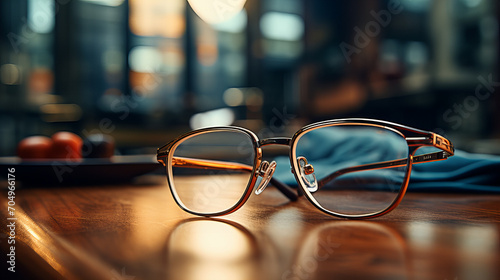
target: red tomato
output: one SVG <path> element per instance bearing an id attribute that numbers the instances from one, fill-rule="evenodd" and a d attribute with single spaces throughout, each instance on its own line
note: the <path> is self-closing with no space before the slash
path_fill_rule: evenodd
<path id="1" fill-rule="evenodd" d="M 52 144 L 53 142 L 51 138 L 43 136 L 32 136 L 24 139 L 18 144 L 17 151 L 18 156 L 23 159 L 43 159 L 48 157 L 51 151 Z"/>
<path id="2" fill-rule="evenodd" d="M 69 132 L 58 132 L 54 134 L 53 133 L 52 138 L 53 144 L 49 156 L 52 158 L 66 159 L 68 160 L 81 159 L 81 150 L 83 142 L 81 138 L 77 135 L 73 133 Z"/>

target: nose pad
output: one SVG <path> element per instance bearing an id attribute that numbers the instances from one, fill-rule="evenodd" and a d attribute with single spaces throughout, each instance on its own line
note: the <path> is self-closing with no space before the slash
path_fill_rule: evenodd
<path id="1" fill-rule="evenodd" d="M 317 179 L 316 178 L 313 165 L 312 165 L 308 163 L 306 158 L 302 156 L 298 157 L 297 158 L 297 162 L 299 166 L 300 172 L 300 178 L 310 192 L 316 192 L 318 189 Z"/>
<path id="2" fill-rule="evenodd" d="M 262 180 L 255 191 L 255 194 L 258 195 L 262 193 L 267 186 L 271 179 L 275 171 L 277 165 L 275 161 L 273 161 L 270 163 L 266 161 L 263 161 L 260 166 L 258 170 L 257 174 L 262 177 Z"/>

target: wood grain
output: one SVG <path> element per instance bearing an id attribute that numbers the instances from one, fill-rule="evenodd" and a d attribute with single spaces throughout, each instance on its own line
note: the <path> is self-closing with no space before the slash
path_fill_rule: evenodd
<path id="1" fill-rule="evenodd" d="M 19 270 L 15 276 L 35 279 L 286 279 L 500 279 L 500 195 L 409 193 L 398 208 L 386 216 L 366 221 L 341 220 L 323 214 L 302 197 L 297 202 L 290 202 L 273 188 L 268 188 L 260 196 L 252 195 L 246 205 L 234 213 L 220 218 L 199 218 L 182 212 L 175 203 L 163 178 L 147 177 L 147 184 L 134 184 L 115 186 L 19 189 L 16 198 L 16 262 Z M 2 231 L 6 233 L 6 192 L 4 188 L 0 199 L 2 222 Z M 8 251 L 7 243 L 2 239 L 0 243 L 3 259 Z M 8 267 L 2 258 L 2 271 Z"/>

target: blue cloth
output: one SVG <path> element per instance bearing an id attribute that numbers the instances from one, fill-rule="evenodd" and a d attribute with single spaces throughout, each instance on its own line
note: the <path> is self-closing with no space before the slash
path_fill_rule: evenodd
<path id="1" fill-rule="evenodd" d="M 500 156 L 474 154 L 456 150 L 455 155 L 445 160 L 425 163 L 413 164 L 409 187 L 409 191 L 463 192 L 500 192 Z M 314 166 L 317 179 L 319 180 L 334 171 L 339 170 L 339 166 L 354 166 L 370 162 L 384 161 L 384 156 L 392 153 L 391 149 L 395 144 L 394 140 L 386 141 L 381 141 L 381 135 L 376 135 L 371 139 L 367 139 L 368 135 L 357 133 L 354 138 L 352 133 L 344 133 L 336 131 L 335 135 L 317 134 L 309 140 L 310 143 L 301 147 L 302 151 L 298 155 L 302 153 L 310 155 L 308 159 Z M 289 168 L 290 163 L 288 157 L 276 157 L 278 166 L 274 176 L 279 180 L 291 186 L 297 186 L 295 179 Z M 438 151 L 437 149 L 424 147 L 418 150 L 419 154 Z M 386 176 L 394 176 L 387 170 Z M 423 150 L 430 149 L 430 151 Z"/>
<path id="2" fill-rule="evenodd" d="M 418 164 L 414 164 L 410 179 L 409 190 L 426 191 L 462 191 L 485 192 L 500 192 L 500 157 L 498 156 L 475 154 L 457 150 L 454 155 L 446 160 L 434 162 Z"/>

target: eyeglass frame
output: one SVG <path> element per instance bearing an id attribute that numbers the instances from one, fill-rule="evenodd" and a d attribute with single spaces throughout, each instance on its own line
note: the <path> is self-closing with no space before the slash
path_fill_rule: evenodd
<path id="1" fill-rule="evenodd" d="M 322 121 L 307 125 L 298 130 L 292 137 L 276 137 L 261 139 L 253 132 L 245 128 L 234 126 L 227 126 L 209 127 L 191 131 L 176 138 L 157 150 L 157 161 L 165 166 L 168 185 L 175 201 L 181 209 L 191 214 L 206 217 L 227 215 L 234 212 L 243 206 L 250 196 L 259 176 L 263 177 L 262 165 L 269 162 L 263 160 L 262 147 L 272 145 L 290 146 L 289 158 L 292 172 L 298 184 L 295 193 L 291 187 L 270 176 L 269 183 L 273 185 L 292 201 L 296 201 L 300 196 L 304 195 L 310 203 L 324 213 L 341 218 L 357 219 L 374 218 L 387 214 L 396 208 L 401 202 L 408 188 L 413 164 L 423 163 L 444 160 L 454 155 L 454 146 L 448 139 L 436 133 L 382 120 L 362 118 L 346 118 Z M 296 158 L 296 148 L 298 140 L 307 132 L 319 128 L 345 125 L 370 126 L 389 130 L 401 136 L 406 140 L 408 147 L 408 157 L 404 159 L 345 168 L 354 170 L 349 172 L 397 167 L 397 163 L 402 163 L 406 161 L 406 173 L 397 196 L 387 208 L 373 213 L 352 215 L 341 214 L 327 209 L 317 203 L 310 192 L 299 177 L 300 170 Z M 195 136 L 216 131 L 231 131 L 243 133 L 249 136 L 255 151 L 250 179 L 242 196 L 236 204 L 226 210 L 210 213 L 204 213 L 193 211 L 184 205 L 174 189 L 172 166 L 178 159 L 174 160 L 172 151 L 183 141 Z M 177 164 L 181 166 L 190 166 L 198 169 L 201 163 L 204 168 L 219 169 L 237 169 L 251 171 L 241 164 L 229 162 L 225 163 L 203 160 L 195 160 L 188 162 L 181 160 Z M 429 146 L 437 148 L 442 151 L 415 156 L 415 153 L 419 148 Z M 357 170 L 370 165 L 374 168 Z M 407 136 L 402 132 L 410 133 L 417 136 Z M 382 165 L 384 163 L 391 166 Z"/>

